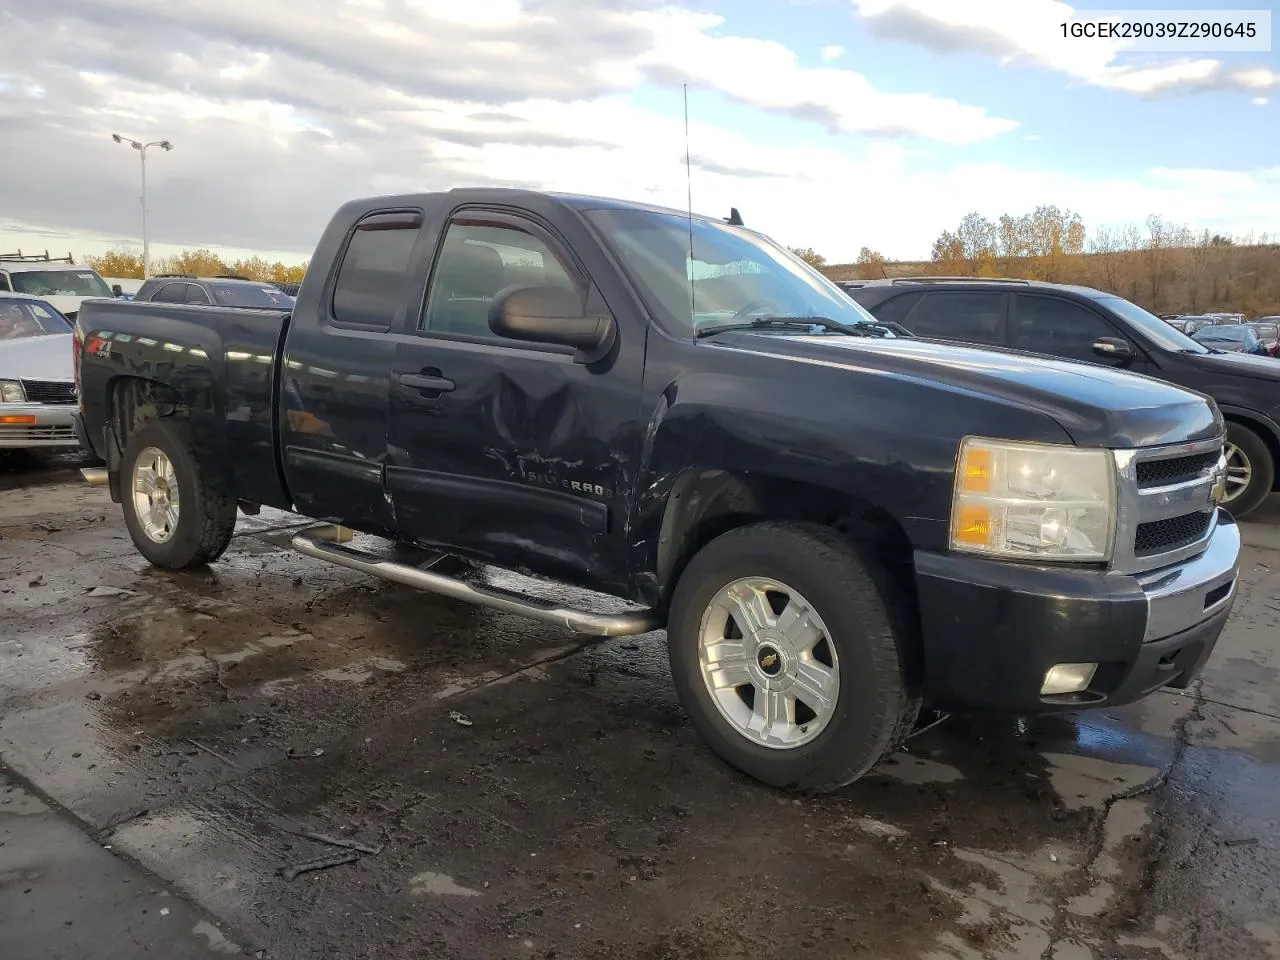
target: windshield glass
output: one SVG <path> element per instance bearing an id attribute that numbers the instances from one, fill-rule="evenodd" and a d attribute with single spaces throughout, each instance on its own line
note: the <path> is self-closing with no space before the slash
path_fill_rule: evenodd
<path id="1" fill-rule="evenodd" d="M 1231 325 L 1216 325 L 1202 329 L 1195 336 L 1201 340 L 1213 340 L 1249 343 L 1256 338 L 1256 333 L 1250 328 Z"/>
<path id="2" fill-rule="evenodd" d="M 1275 340 L 1280 333 L 1280 328 L 1276 324 L 1260 323 L 1254 328 L 1261 338 Z"/>
<path id="3" fill-rule="evenodd" d="M 47 304 L 33 301 L 15 300 L 0 297 L 0 341 L 6 341 L 55 334 L 64 334 L 72 332 L 72 326 L 59 312 Z"/>
<path id="4" fill-rule="evenodd" d="M 112 297 L 111 292 L 104 281 L 92 270 L 67 269 L 69 270 L 15 271 L 10 272 L 10 280 L 14 291 L 40 296 Z"/>
<path id="5" fill-rule="evenodd" d="M 1111 310 L 1137 328 L 1158 346 L 1166 350 L 1188 352 L 1203 354 L 1208 352 L 1205 347 L 1166 322 L 1136 304 L 1118 297 L 1109 296 L 1097 298 L 1096 302 L 1101 306 Z"/>
<path id="6" fill-rule="evenodd" d="M 248 283 L 226 282 L 222 283 L 210 281 L 208 286 L 218 304 L 231 307 L 291 310 L 294 305 L 294 299 L 275 287 Z"/>
<path id="7" fill-rule="evenodd" d="M 830 281 L 773 242 L 747 230 L 695 218 L 692 222 L 678 215 L 626 209 L 589 210 L 585 216 L 598 228 L 644 294 L 662 310 L 664 324 L 674 331 L 689 332 L 764 317 L 823 317 L 841 324 L 876 323 L 874 318 Z"/>

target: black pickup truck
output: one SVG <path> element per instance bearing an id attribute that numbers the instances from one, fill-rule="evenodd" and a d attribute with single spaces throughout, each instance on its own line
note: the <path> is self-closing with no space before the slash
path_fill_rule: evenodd
<path id="1" fill-rule="evenodd" d="M 388 579 L 605 637 L 665 628 L 673 679 L 694 725 L 725 760 L 773 786 L 826 790 L 857 779 L 912 731 L 921 710 L 998 710 L 1023 715 L 1132 702 L 1163 686 L 1186 687 L 1211 653 L 1233 603 L 1241 537 L 1219 502 L 1225 491 L 1224 418 L 1210 399 L 1149 378 L 1082 364 L 896 336 L 825 279 L 768 238 L 735 223 L 626 202 L 512 190 L 459 190 L 349 202 L 323 235 L 291 314 L 210 306 L 94 300 L 83 305 L 76 323 L 79 434 L 102 457 L 137 550 L 159 567 L 184 568 L 216 560 L 227 546 L 238 513 L 270 505 L 373 536 L 351 540 L 304 532 L 292 541 L 301 553 Z M 497 567 L 523 574 L 558 597 L 584 587 L 575 606 L 512 590 Z"/>

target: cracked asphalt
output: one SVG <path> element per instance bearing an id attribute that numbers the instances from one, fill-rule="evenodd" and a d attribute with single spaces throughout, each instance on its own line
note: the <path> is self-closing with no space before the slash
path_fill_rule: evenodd
<path id="1" fill-rule="evenodd" d="M 1189 691 L 1159 693 L 1135 706 L 1037 721 L 954 718 L 922 734 L 871 776 L 834 796 L 795 799 L 747 781 L 715 760 L 691 730 L 672 693 L 660 634 L 583 645 L 569 634 L 308 561 L 286 547 L 297 516 L 242 517 L 227 558 L 204 571 L 178 575 L 150 569 L 132 549 L 116 506 L 61 461 L 0 465 L 0 956 L 12 960 L 158 957 L 369 958 L 620 958 L 624 960 L 1086 958 L 1280 958 L 1280 503 L 1247 523 L 1238 604 L 1211 663 Z"/>

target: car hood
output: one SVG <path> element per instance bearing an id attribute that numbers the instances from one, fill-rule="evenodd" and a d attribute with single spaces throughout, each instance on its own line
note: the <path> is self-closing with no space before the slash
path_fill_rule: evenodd
<path id="1" fill-rule="evenodd" d="M 1068 361 L 1012 350 L 973 347 L 921 338 L 880 339 L 831 335 L 783 335 L 735 331 L 706 342 L 829 365 L 839 365 L 852 371 L 915 379 L 989 397 L 1017 406 L 1035 409 L 1055 419 L 1078 445 L 1126 448 L 1213 438 L 1222 435 L 1225 423 L 1212 399 L 1153 378 L 1098 365 Z M 981 425 L 974 424 L 975 433 L 981 433 Z"/>
<path id="2" fill-rule="evenodd" d="M 1280 363 L 1273 357 L 1237 352 L 1225 352 L 1206 354 L 1181 354 L 1183 358 L 1200 369 L 1280 383 Z"/>
<path id="3" fill-rule="evenodd" d="M 0 379 L 64 380 L 69 381 L 74 379 L 73 360 L 73 335 L 69 333 L 61 333 L 0 342 Z"/>

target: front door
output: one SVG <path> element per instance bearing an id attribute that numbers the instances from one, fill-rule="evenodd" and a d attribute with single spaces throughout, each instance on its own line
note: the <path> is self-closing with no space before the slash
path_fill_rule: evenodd
<path id="1" fill-rule="evenodd" d="M 479 559 L 576 582 L 626 585 L 623 525 L 629 477 L 634 475 L 640 440 L 635 424 L 640 385 L 638 376 L 620 376 L 632 364 L 619 361 L 643 356 L 643 339 L 625 335 L 614 356 L 591 366 L 575 362 L 571 350 L 500 338 L 488 328 L 489 308 L 499 290 L 517 283 L 556 284 L 599 302 L 599 292 L 551 226 L 516 213 L 491 208 L 455 210 L 443 233 L 417 328 L 398 338 L 390 385 L 387 482 L 401 539 L 460 552 Z"/>

